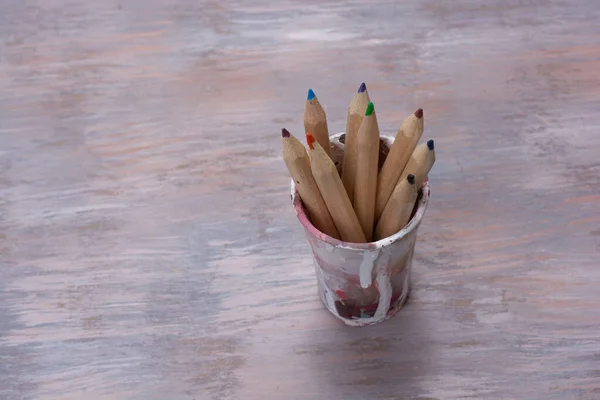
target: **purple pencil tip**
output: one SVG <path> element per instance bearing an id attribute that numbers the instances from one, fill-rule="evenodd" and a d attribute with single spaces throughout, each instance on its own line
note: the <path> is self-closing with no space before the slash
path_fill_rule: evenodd
<path id="1" fill-rule="evenodd" d="M 360 86 L 358 90 L 358 93 L 362 93 L 366 91 L 367 90 L 366 85 L 363 81 Z"/>
<path id="2" fill-rule="evenodd" d="M 282 137 L 284 138 L 288 138 L 290 137 L 290 133 L 287 129 L 283 128 L 282 131 Z"/>

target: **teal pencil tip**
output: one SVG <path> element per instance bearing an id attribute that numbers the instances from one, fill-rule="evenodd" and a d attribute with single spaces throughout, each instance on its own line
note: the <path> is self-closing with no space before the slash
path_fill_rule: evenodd
<path id="1" fill-rule="evenodd" d="M 316 97 L 314 91 L 311 89 L 309 89 L 308 92 L 307 100 L 311 100 L 315 98 Z"/>
<path id="2" fill-rule="evenodd" d="M 365 116 L 371 116 L 374 111 L 374 106 L 373 102 L 369 102 L 368 106 L 366 110 Z"/>

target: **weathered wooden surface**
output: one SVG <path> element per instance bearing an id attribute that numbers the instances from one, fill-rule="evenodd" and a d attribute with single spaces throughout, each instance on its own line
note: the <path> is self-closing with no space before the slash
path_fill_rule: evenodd
<path id="1" fill-rule="evenodd" d="M 596 1 L 266 1 L 38 1 L 0 0 L 0 399 L 463 399 L 600 399 L 600 73 L 600 9 Z M 366 80 L 384 133 L 394 132 L 404 117 L 419 106 L 425 108 L 426 128 L 423 139 L 436 139 L 437 162 L 430 176 L 432 196 L 417 242 L 411 299 L 395 318 L 376 327 L 352 330 L 333 319 L 319 302 L 308 247 L 289 201 L 288 176 L 280 156 L 279 131 L 284 126 L 300 136 L 306 89 L 311 85 L 328 111 L 331 133 L 343 130 L 347 104 L 361 81 Z"/>

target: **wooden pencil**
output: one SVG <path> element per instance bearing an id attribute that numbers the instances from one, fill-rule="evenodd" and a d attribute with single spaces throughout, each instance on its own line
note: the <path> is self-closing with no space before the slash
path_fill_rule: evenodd
<path id="1" fill-rule="evenodd" d="M 354 190 L 354 186 L 356 177 L 357 159 L 357 134 L 365 114 L 368 105 L 370 101 L 369 95 L 365 83 L 362 83 L 352 100 L 348 108 L 347 122 L 346 127 L 345 144 L 342 173 L 342 180 L 351 201 L 353 202 Z"/>
<path id="2" fill-rule="evenodd" d="M 330 145 L 327 122 L 325 111 L 321 105 L 313 90 L 309 88 L 306 104 L 305 102 L 304 123 L 305 132 L 310 132 L 318 142 L 329 157 L 331 157 Z"/>
<path id="3" fill-rule="evenodd" d="M 405 179 L 409 174 L 413 174 L 415 177 L 415 184 L 418 190 L 420 189 L 424 181 L 435 162 L 435 157 L 434 140 L 429 140 L 425 143 L 420 145 L 415 149 L 408 162 L 400 178 L 401 180 Z"/>
<path id="4" fill-rule="evenodd" d="M 419 109 L 404 120 L 399 129 L 386 159 L 378 176 L 375 215 L 375 220 L 379 219 L 383 211 L 390 196 L 399 180 L 406 165 L 417 145 L 423 132 L 424 124 L 423 110 Z"/>
<path id="5" fill-rule="evenodd" d="M 357 163 L 354 193 L 354 199 L 353 206 L 366 238 L 370 242 L 373 236 L 374 216 L 377 182 L 379 147 L 380 135 L 373 103 L 369 102 L 364 118 L 357 134 Z"/>
<path id="6" fill-rule="evenodd" d="M 299 140 L 292 135 L 287 129 L 282 129 L 282 139 L 283 155 L 284 161 L 299 193 L 310 220 L 315 227 L 322 232 L 337 239 L 341 239 L 332 219 L 312 174 L 309 157 L 304 146 Z"/>
<path id="7" fill-rule="evenodd" d="M 322 147 L 310 133 L 306 133 L 306 137 L 309 148 L 309 155 L 313 176 L 342 240 L 347 242 L 360 243 L 367 242 L 355 212 L 345 190 L 338 172 L 331 158 L 327 155 Z"/>
<path id="8" fill-rule="evenodd" d="M 408 223 L 418 195 L 418 190 L 414 174 L 409 174 L 406 178 L 397 183 L 388 201 L 379 221 L 376 226 L 375 231 L 375 240 L 380 240 L 398 232 Z"/>

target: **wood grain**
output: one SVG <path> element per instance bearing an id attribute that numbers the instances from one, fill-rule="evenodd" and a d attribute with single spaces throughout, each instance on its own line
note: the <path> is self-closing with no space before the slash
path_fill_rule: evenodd
<path id="1" fill-rule="evenodd" d="M 599 399 L 600 393 L 600 161 L 599 7 L 595 1 L 374 1 L 140 1 L 47 0 L 34 3 L 4 0 L 0 2 L 0 399 L 329 399 Z M 404 116 L 422 106 L 428 118 L 423 139 L 435 139 L 437 161 L 429 176 L 432 196 L 419 234 L 414 257 L 411 298 L 396 317 L 376 327 L 353 330 L 338 323 L 319 303 L 309 249 L 289 201 L 289 178 L 280 153 L 280 128 L 300 133 L 306 89 L 313 86 L 327 112 L 330 133 L 344 130 L 348 103 L 362 80 L 367 83 L 383 136 L 395 133 Z"/>

